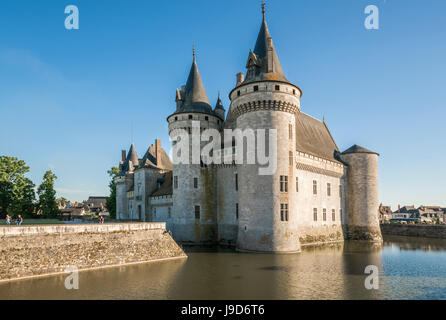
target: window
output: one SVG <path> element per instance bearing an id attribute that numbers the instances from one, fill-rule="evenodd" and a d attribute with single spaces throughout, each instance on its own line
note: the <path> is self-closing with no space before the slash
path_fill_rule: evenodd
<path id="1" fill-rule="evenodd" d="M 205 121 L 208 121 L 209 119 L 209 117 L 207 116 L 205 116 Z"/>
<path id="2" fill-rule="evenodd" d="M 258 86 L 254 86 L 253 90 L 256 91 L 260 90 L 259 89 L 259 87 Z"/>
<path id="3" fill-rule="evenodd" d="M 280 176 L 280 191 L 283 192 L 288 192 L 288 176 Z"/>
<path id="4" fill-rule="evenodd" d="M 340 209 L 340 219 L 342 223 L 342 209 Z"/>
<path id="5" fill-rule="evenodd" d="M 317 195 L 317 181 L 315 180 L 313 180 L 313 194 L 316 195 Z"/>
<path id="6" fill-rule="evenodd" d="M 317 221 L 317 208 L 314 208 L 313 211 L 313 220 L 316 221 Z"/>
<path id="7" fill-rule="evenodd" d="M 179 117 L 175 116 L 175 121 L 179 120 L 178 119 L 178 118 Z"/>
<path id="8" fill-rule="evenodd" d="M 238 175 L 236 172 L 235 177 L 235 190 L 238 191 Z"/>
<path id="9" fill-rule="evenodd" d="M 293 166 L 293 153 L 291 150 L 289 153 L 289 165 L 292 166 Z"/>
<path id="10" fill-rule="evenodd" d="M 327 183 L 327 196 L 331 196 L 331 184 L 329 183 Z"/>
<path id="11" fill-rule="evenodd" d="M 294 88 L 293 90 L 293 94 L 295 95 L 296 94 L 296 90 Z"/>
<path id="12" fill-rule="evenodd" d="M 197 189 L 198 187 L 198 178 L 195 177 L 194 180 L 194 188 Z"/>
<path id="13" fill-rule="evenodd" d="M 332 209 L 332 221 L 335 221 L 336 219 L 335 213 L 335 209 Z"/>
<path id="14" fill-rule="evenodd" d="M 198 220 L 200 219 L 200 206 L 195 206 L 195 219 Z"/>
<path id="15" fill-rule="evenodd" d="M 174 176 L 174 189 L 177 189 L 178 187 L 178 176 Z"/>
<path id="16" fill-rule="evenodd" d="M 236 203 L 236 220 L 240 219 L 239 218 L 239 205 L 240 204 Z"/>
<path id="17" fill-rule="evenodd" d="M 188 118 L 190 120 L 194 117 L 191 115 L 189 115 Z"/>
<path id="18" fill-rule="evenodd" d="M 153 214 L 156 219 L 156 208 L 153 208 Z"/>
<path id="19" fill-rule="evenodd" d="M 288 204 L 283 203 L 281 204 L 280 205 L 280 213 L 281 221 L 288 221 Z"/>
<path id="20" fill-rule="evenodd" d="M 275 90 L 278 91 L 280 90 L 280 85 L 275 85 Z"/>
<path id="21" fill-rule="evenodd" d="M 327 211 L 324 207 L 323 212 L 323 221 L 326 221 L 326 217 L 327 219 L 326 215 Z"/>
<path id="22" fill-rule="evenodd" d="M 342 185 L 339 185 L 339 197 L 342 198 Z"/>
<path id="23" fill-rule="evenodd" d="M 240 94 L 240 90 L 239 91 L 238 89 L 237 94 L 239 97 L 241 93 Z"/>
<path id="24" fill-rule="evenodd" d="M 172 218 L 171 217 L 171 207 L 168 207 L 168 219 Z"/>
<path id="25" fill-rule="evenodd" d="M 296 192 L 299 192 L 299 179 L 300 178 L 296 177 Z"/>
<path id="26" fill-rule="evenodd" d="M 291 140 L 293 136 L 293 128 L 292 124 L 289 124 L 289 139 Z"/>

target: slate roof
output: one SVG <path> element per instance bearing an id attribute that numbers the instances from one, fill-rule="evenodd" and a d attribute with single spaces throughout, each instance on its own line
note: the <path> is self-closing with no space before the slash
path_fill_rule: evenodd
<path id="1" fill-rule="evenodd" d="M 181 101 L 181 107 L 174 113 L 196 112 L 210 114 L 214 115 L 214 113 L 211 106 L 200 74 L 198 68 L 194 51 L 192 64 L 187 81 L 185 86 L 184 91 L 177 90 L 176 95 L 176 100 Z"/>
<path id="2" fill-rule="evenodd" d="M 264 4 L 262 4 L 262 9 L 263 17 L 262 21 L 255 46 L 254 51 L 249 53 L 248 61 L 246 67 L 248 70 L 246 77 L 242 84 L 245 84 L 250 82 L 268 80 L 288 82 L 289 83 L 285 76 L 282 68 L 275 48 L 272 42 L 272 38 L 266 21 Z M 268 53 L 268 49 L 270 40 L 271 42 L 271 54 Z M 268 70 L 268 65 L 272 66 L 272 70 Z M 255 70 L 255 72 L 250 72 L 251 68 Z M 255 64 L 255 68 L 251 67 Z"/>
<path id="3" fill-rule="evenodd" d="M 320 157 L 329 160 L 339 162 L 335 157 L 335 154 L 339 152 L 339 150 L 329 130 L 324 121 L 321 121 L 310 116 L 302 112 L 298 112 L 296 115 L 296 150 Z"/>
<path id="4" fill-rule="evenodd" d="M 120 167 L 120 175 L 124 174 L 129 171 L 133 171 L 134 169 L 135 168 L 139 166 L 139 159 L 137 154 L 133 143 L 132 143 L 128 153 L 127 156 L 126 160 L 124 162 Z"/>
<path id="5" fill-rule="evenodd" d="M 379 154 L 375 152 L 360 146 L 355 144 L 356 145 L 354 145 L 343 152 L 342 153 L 342 154 L 359 153 L 366 153 L 375 154 L 379 155 Z"/>
<path id="6" fill-rule="evenodd" d="M 150 196 L 152 197 L 156 197 L 160 196 L 171 195 L 173 194 L 172 181 L 172 171 L 168 171 L 170 172 L 166 172 L 163 178 L 163 182 L 158 190 L 157 190 Z"/>
<path id="7" fill-rule="evenodd" d="M 215 108 L 213 109 L 220 109 L 225 110 L 223 106 L 223 105 L 220 95 L 220 91 L 218 94 L 218 97 Z"/>
<path id="8" fill-rule="evenodd" d="M 156 159 L 156 148 L 155 144 L 152 144 L 148 149 L 142 159 L 140 167 L 147 167 L 163 169 L 168 170 L 172 170 L 172 163 L 170 159 L 164 149 L 162 147 L 161 149 L 160 156 L 161 154 L 161 159 Z"/>

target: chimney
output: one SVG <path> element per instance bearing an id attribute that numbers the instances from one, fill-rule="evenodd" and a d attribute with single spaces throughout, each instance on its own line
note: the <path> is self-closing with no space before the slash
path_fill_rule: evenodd
<path id="1" fill-rule="evenodd" d="M 399 204 L 398 207 L 398 212 L 400 212 L 400 208 L 401 209 Z"/>
<path id="2" fill-rule="evenodd" d="M 156 161 L 156 165 L 159 166 L 160 166 L 161 162 L 161 140 L 157 139 L 155 141 L 155 149 Z"/>
<path id="3" fill-rule="evenodd" d="M 121 153 L 122 161 L 124 162 L 126 159 L 126 150 L 122 150 Z"/>
<path id="4" fill-rule="evenodd" d="M 244 80 L 244 73 L 242 72 L 238 73 L 236 75 L 237 84 L 236 84 L 237 86 L 241 84 Z"/>

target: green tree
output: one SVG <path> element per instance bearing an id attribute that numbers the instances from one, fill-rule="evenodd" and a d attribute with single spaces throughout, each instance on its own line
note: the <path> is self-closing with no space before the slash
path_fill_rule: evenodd
<path id="1" fill-rule="evenodd" d="M 35 213 L 36 204 L 35 203 L 36 200 L 35 187 L 34 183 L 30 179 L 26 178 L 21 182 L 20 189 L 20 194 L 16 196 L 15 202 L 11 205 L 13 213 L 17 214 L 21 214 L 25 217 L 32 217 Z"/>
<path id="2" fill-rule="evenodd" d="M 114 181 L 114 180 L 117 176 L 119 173 L 119 168 L 117 167 L 112 167 L 111 169 L 107 171 L 111 179 L 110 183 L 109 184 L 110 193 L 109 197 L 106 198 L 106 207 L 108 211 L 110 214 L 110 218 L 115 219 L 116 217 L 116 185 Z"/>
<path id="3" fill-rule="evenodd" d="M 13 184 L 7 181 L 0 181 L 0 212 L 1 218 L 5 218 L 6 215 L 8 211 L 8 209 L 13 202 L 14 198 L 13 197 L 14 193 L 13 192 Z"/>
<path id="4" fill-rule="evenodd" d="M 25 174 L 29 172 L 29 168 L 24 161 L 14 157 L 0 156 L 0 182 L 2 182 L 0 188 L 1 189 L 0 194 L 1 215 L 4 216 L 8 212 L 13 215 L 17 214 L 30 215 L 34 212 L 35 206 L 35 196 L 34 185 L 31 180 L 25 177 Z"/>
<path id="5" fill-rule="evenodd" d="M 56 201 L 56 192 L 54 189 L 54 182 L 57 178 L 55 174 L 53 174 L 51 170 L 45 172 L 42 184 L 38 188 L 37 192 L 39 196 L 39 208 L 41 212 L 44 217 L 49 217 L 53 218 L 58 216 L 60 213 Z"/>

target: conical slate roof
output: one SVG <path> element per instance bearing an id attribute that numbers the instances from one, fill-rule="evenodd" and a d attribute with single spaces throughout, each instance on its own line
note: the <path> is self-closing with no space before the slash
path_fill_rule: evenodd
<path id="1" fill-rule="evenodd" d="M 375 152 L 365 148 L 357 145 L 356 144 L 354 145 L 343 152 L 341 153 L 343 154 L 360 153 L 366 153 L 375 154 L 379 155 L 379 154 Z"/>
<path id="2" fill-rule="evenodd" d="M 215 109 L 221 109 L 225 110 L 223 106 L 223 104 L 221 100 L 220 93 L 219 91 L 218 96 L 218 98 L 216 104 Z"/>
<path id="3" fill-rule="evenodd" d="M 212 109 L 206 92 L 204 86 L 202 79 L 200 75 L 196 61 L 195 53 L 194 51 L 193 61 L 186 84 L 183 99 L 183 103 L 179 111 L 180 112 L 193 112 L 212 113 Z"/>
<path id="4" fill-rule="evenodd" d="M 122 165 L 121 166 L 121 173 L 124 174 L 130 171 L 132 171 L 139 166 L 139 159 L 137 154 L 133 143 L 132 143 L 128 152 L 126 159 Z"/>
<path id="5" fill-rule="evenodd" d="M 260 29 L 255 46 L 254 51 L 250 53 L 247 64 L 248 72 L 244 83 L 248 82 L 264 80 L 274 80 L 288 82 L 284 74 L 275 48 L 272 41 L 272 38 L 269 31 L 265 15 L 264 2 L 262 8 L 263 17 Z M 255 65 L 255 72 L 250 71 L 253 65 Z"/>
<path id="6" fill-rule="evenodd" d="M 134 166 L 135 167 L 139 165 L 139 159 L 136 151 L 135 148 L 134 144 L 132 143 L 128 153 L 127 158 L 130 162 L 131 161 Z"/>

